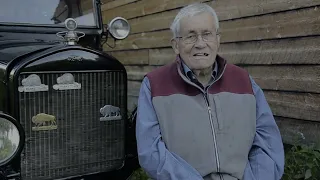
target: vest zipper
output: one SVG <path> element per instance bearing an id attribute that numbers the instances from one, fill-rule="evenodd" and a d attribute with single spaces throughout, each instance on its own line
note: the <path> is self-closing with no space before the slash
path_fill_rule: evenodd
<path id="1" fill-rule="evenodd" d="M 223 176 L 220 173 L 220 164 L 218 152 L 217 147 L 216 136 L 213 124 L 211 108 L 210 109 L 209 101 L 207 95 L 207 91 L 210 86 L 221 78 L 222 74 L 225 72 L 226 66 L 224 66 L 222 72 L 220 76 L 216 79 L 206 88 L 205 87 L 205 91 L 195 84 L 191 82 L 185 77 L 182 74 L 178 66 L 177 70 L 178 68 L 178 73 L 182 78 L 183 80 L 189 84 L 194 86 L 200 90 L 202 93 L 203 91 L 203 96 L 207 106 L 209 117 L 211 127 L 214 140 L 214 143 L 215 147 L 214 147 L 216 158 L 217 167 L 217 171 L 219 175 L 219 179 L 222 180 L 220 179 L 224 180 Z"/>
<path id="2" fill-rule="evenodd" d="M 219 156 L 217 148 L 216 136 L 214 127 L 212 117 L 212 113 L 211 108 L 209 104 L 209 101 L 207 95 L 207 90 L 204 95 L 204 98 L 207 106 L 209 117 L 211 127 L 212 131 L 213 138 L 214 142 L 214 147 L 216 159 L 217 167 L 217 172 L 220 173 L 220 165 Z M 221 179 L 221 175 L 219 173 L 219 175 Z"/>

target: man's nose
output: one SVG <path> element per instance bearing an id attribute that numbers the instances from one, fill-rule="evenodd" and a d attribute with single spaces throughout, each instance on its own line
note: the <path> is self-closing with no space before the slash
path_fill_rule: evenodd
<path id="1" fill-rule="evenodd" d="M 199 35 L 198 34 L 197 39 L 195 43 L 195 47 L 200 48 L 202 48 L 206 46 L 206 43 L 203 39 L 201 35 Z"/>

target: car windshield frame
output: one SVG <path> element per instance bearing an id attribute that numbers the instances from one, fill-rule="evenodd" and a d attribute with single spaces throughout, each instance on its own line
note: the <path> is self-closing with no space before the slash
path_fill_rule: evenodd
<path id="1" fill-rule="evenodd" d="M 64 21 L 60 22 L 57 24 L 47 24 L 43 23 L 43 24 L 30 23 L 26 23 L 20 22 L 22 23 L 16 22 L 8 22 L 0 21 L 0 27 L 3 26 L 8 26 L 23 27 L 38 28 L 36 27 L 49 28 L 65 28 L 65 26 Z M 93 21 L 94 25 L 85 25 L 77 23 L 79 24 L 78 25 L 77 29 L 101 29 L 101 15 L 99 11 L 99 2 L 98 4 L 97 0 L 90 0 L 92 4 L 92 9 L 91 13 L 93 14 Z M 78 18 L 74 18 L 78 23 L 79 21 L 76 19 Z M 80 0 L 78 1 L 82 1 L 84 0 Z"/>

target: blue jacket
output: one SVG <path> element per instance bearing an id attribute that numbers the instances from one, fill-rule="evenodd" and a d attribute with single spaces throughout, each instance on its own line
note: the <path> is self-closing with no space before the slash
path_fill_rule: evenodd
<path id="1" fill-rule="evenodd" d="M 173 180 L 188 179 L 196 180 L 197 179 L 203 179 L 200 174 L 183 159 L 173 152 L 168 151 L 164 142 L 163 142 L 158 121 L 154 108 L 152 104 L 150 86 L 149 80 L 146 76 L 143 80 L 141 87 L 138 102 L 136 131 L 139 161 L 141 166 L 149 176 L 154 179 L 166 179 L 163 177 L 169 177 Z M 243 177 L 244 180 L 278 180 L 282 177 L 284 169 L 284 151 L 281 136 L 272 113 L 261 89 L 250 76 L 252 87 L 256 100 L 256 132 Z M 188 67 L 184 66 L 185 73 L 190 72 Z"/>

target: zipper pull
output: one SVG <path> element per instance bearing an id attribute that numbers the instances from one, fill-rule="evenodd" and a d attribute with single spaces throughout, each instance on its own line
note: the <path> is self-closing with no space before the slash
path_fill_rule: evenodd
<path id="1" fill-rule="evenodd" d="M 212 107 L 208 106 L 208 110 L 210 115 L 211 115 L 211 108 Z"/>

